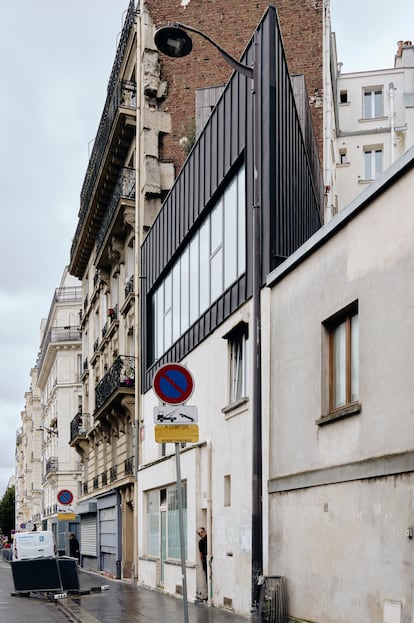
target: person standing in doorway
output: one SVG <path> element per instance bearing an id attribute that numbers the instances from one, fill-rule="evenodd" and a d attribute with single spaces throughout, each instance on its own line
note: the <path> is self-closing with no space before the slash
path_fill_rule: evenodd
<path id="1" fill-rule="evenodd" d="M 72 531 L 69 536 L 69 542 L 70 556 L 78 559 L 78 563 L 80 559 L 79 542 L 76 536 Z"/>
<path id="2" fill-rule="evenodd" d="M 199 549 L 200 558 L 205 576 L 206 581 L 207 583 L 207 533 L 204 527 L 199 527 L 197 530 L 197 534 L 200 538 L 198 545 Z"/>

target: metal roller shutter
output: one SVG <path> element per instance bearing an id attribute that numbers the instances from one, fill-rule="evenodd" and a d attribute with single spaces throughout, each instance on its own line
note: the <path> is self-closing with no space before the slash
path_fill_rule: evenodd
<path id="1" fill-rule="evenodd" d="M 80 524 L 80 554 L 88 556 L 97 556 L 97 535 L 96 514 L 88 517 L 82 517 Z"/>

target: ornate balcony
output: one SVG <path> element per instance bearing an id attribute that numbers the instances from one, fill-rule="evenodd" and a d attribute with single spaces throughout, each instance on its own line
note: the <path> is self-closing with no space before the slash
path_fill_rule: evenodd
<path id="1" fill-rule="evenodd" d="M 107 210 L 122 166 L 125 161 L 135 134 L 136 98 L 136 84 L 131 82 L 119 81 L 108 95 L 97 134 L 81 192 L 81 204 L 78 223 L 71 250 L 71 259 L 70 270 L 81 279 L 94 244 L 102 220 Z"/>
<path id="2" fill-rule="evenodd" d="M 135 375 L 135 357 L 129 356 L 119 356 L 105 375 L 95 388 L 95 418 L 99 417 L 103 408 L 113 405 L 114 408 L 118 402 L 120 406 L 122 398 L 126 395 L 134 395 Z"/>
<path id="3" fill-rule="evenodd" d="M 89 444 L 87 437 L 87 432 L 91 425 L 91 418 L 89 414 L 85 413 L 77 413 L 73 419 L 70 424 L 70 440 L 69 445 L 75 449 L 81 457 L 88 448 Z"/>
<path id="4" fill-rule="evenodd" d="M 96 238 L 96 266 L 99 268 L 106 268 L 111 260 L 118 260 L 122 257 L 123 253 L 122 241 L 125 236 L 125 221 L 133 228 L 134 222 L 135 176 L 135 169 L 129 168 L 122 168 L 120 172 L 115 186 L 99 228 Z"/>

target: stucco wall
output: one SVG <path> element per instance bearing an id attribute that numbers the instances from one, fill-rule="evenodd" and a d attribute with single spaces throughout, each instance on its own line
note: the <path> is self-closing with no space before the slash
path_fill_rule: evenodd
<path id="1" fill-rule="evenodd" d="M 414 437 L 412 372 L 414 364 L 414 292 L 412 286 L 414 263 L 414 215 L 411 201 L 414 178 L 411 170 L 271 288 L 268 310 L 272 327 L 270 357 L 269 526 L 269 575 L 286 575 L 289 600 L 289 613 L 301 619 L 327 623 L 382 621 L 384 601 L 395 600 L 401 604 L 403 623 L 413 622 L 413 541 L 405 535 L 413 521 Z M 359 389 L 360 413 L 322 426 L 315 423 L 326 411 L 327 381 L 325 320 L 356 299 L 358 303 L 359 327 Z M 324 230 L 316 236 L 323 240 Z"/>

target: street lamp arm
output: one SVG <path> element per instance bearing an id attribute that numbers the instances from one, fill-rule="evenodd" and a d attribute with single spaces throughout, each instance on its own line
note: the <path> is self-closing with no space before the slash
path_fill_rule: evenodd
<path id="1" fill-rule="evenodd" d="M 208 35 L 202 31 L 194 27 L 178 22 L 175 22 L 170 26 L 184 29 L 199 35 L 212 44 L 219 52 L 224 59 L 233 69 L 242 74 L 248 78 L 253 79 L 253 68 L 246 65 L 238 61 L 225 50 L 216 42 Z"/>

